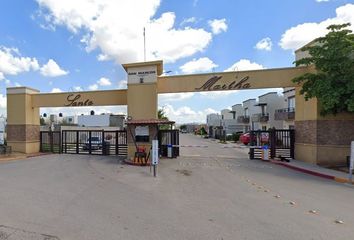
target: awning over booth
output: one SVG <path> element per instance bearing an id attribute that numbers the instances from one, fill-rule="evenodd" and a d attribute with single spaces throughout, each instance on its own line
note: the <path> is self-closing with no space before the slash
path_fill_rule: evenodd
<path id="1" fill-rule="evenodd" d="M 169 124 L 173 124 L 176 122 L 172 121 L 163 119 L 141 119 L 137 120 L 128 120 L 127 123 L 129 125 L 156 125 Z"/>

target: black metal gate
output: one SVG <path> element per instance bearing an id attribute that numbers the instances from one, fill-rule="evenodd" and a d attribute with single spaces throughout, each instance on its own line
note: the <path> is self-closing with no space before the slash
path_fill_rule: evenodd
<path id="1" fill-rule="evenodd" d="M 258 131 L 250 131 L 250 159 L 261 159 L 262 157 L 263 147 L 267 146 L 269 150 L 269 158 L 273 159 L 277 157 L 282 158 L 290 158 L 294 159 L 295 139 L 295 132 L 292 128 L 292 130 L 280 130 Z"/>
<path id="2" fill-rule="evenodd" d="M 104 155 L 110 155 L 127 156 L 127 133 L 125 130 L 113 131 L 106 131 L 84 130 L 62 130 L 62 152 L 70 154 L 81 154 Z"/>
<path id="3" fill-rule="evenodd" d="M 40 152 L 46 152 L 57 153 L 61 153 L 61 132 L 59 131 L 41 131 L 40 134 Z"/>
<path id="4" fill-rule="evenodd" d="M 158 136 L 160 155 L 163 157 L 167 157 L 168 155 L 168 146 L 171 145 L 172 145 L 172 157 L 174 158 L 179 156 L 179 130 L 159 130 Z"/>

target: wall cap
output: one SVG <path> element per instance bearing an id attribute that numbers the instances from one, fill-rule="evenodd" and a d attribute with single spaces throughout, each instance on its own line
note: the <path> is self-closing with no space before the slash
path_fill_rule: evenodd
<path id="1" fill-rule="evenodd" d="M 7 94 L 36 94 L 40 92 L 39 90 L 33 88 L 27 87 L 10 87 L 12 88 L 7 88 Z"/>

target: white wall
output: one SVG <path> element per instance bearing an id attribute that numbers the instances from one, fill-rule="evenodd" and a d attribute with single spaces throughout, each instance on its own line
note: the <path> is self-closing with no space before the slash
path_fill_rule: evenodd
<path id="1" fill-rule="evenodd" d="M 110 122 L 110 115 L 80 115 L 82 116 L 78 116 L 78 125 L 81 126 L 93 127 L 94 126 L 109 126 Z"/>
<path id="2" fill-rule="evenodd" d="M 228 109 L 224 109 L 222 110 L 221 111 L 222 119 L 233 119 L 233 114 L 229 112 L 232 110 Z"/>
<path id="3" fill-rule="evenodd" d="M 265 123 L 259 124 L 262 126 L 266 126 L 266 129 L 274 127 L 277 129 L 282 129 L 283 127 L 283 121 L 277 120 L 274 119 L 274 114 L 276 109 L 280 109 L 283 108 L 284 101 L 284 97 L 279 95 L 275 92 L 270 92 L 259 97 L 259 103 L 266 103 L 266 113 L 270 114 L 269 115 L 269 118 L 268 123 L 264 124 Z M 259 108 L 261 112 L 261 107 L 259 107 Z"/>
<path id="4" fill-rule="evenodd" d="M 221 115 L 220 114 L 212 113 L 213 114 L 208 114 L 207 117 L 207 126 L 220 126 Z"/>
<path id="5" fill-rule="evenodd" d="M 256 99 L 249 99 L 245 101 L 244 101 L 242 106 L 243 108 L 243 112 L 247 107 L 248 109 L 248 116 L 250 116 L 250 123 L 245 125 L 249 126 L 248 127 L 248 129 L 252 129 L 252 125 L 253 125 L 253 129 L 256 130 L 260 129 L 260 126 L 258 122 L 253 122 L 252 124 L 251 117 L 254 113 L 255 114 L 261 113 L 261 109 L 257 106 L 255 106 L 257 103 Z M 244 131 L 246 131 L 246 126 L 245 129 Z"/>

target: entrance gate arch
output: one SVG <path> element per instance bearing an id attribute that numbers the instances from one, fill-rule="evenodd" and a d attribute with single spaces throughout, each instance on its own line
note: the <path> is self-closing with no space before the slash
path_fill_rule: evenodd
<path id="1" fill-rule="evenodd" d="M 325 118 L 319 115 L 319 104 L 315 98 L 307 101 L 299 93 L 300 86 L 293 84 L 292 79 L 305 73 L 316 71 L 313 67 L 298 67 L 215 73 L 172 76 L 162 76 L 163 70 L 163 61 L 153 61 L 140 63 L 122 64 L 128 75 L 128 88 L 123 90 L 96 91 L 88 92 L 64 93 L 41 93 L 37 90 L 26 87 L 7 88 L 8 135 L 8 143 L 14 151 L 29 153 L 39 152 L 39 107 L 66 107 L 89 106 L 128 105 L 128 119 L 138 120 L 157 119 L 157 96 L 161 93 L 171 93 L 252 89 L 271 88 L 296 87 L 296 105 L 295 128 L 296 133 L 295 146 L 295 158 L 314 163 L 325 163 L 329 161 L 335 161 L 348 155 L 350 146 L 346 144 L 347 140 L 340 139 L 336 142 L 332 141 L 331 136 L 324 134 L 325 130 L 331 127 L 344 135 L 346 130 L 341 129 L 352 125 L 354 114 L 348 114 L 339 116 L 340 123 L 336 122 L 338 118 L 332 116 Z M 128 158 L 132 158 L 136 149 L 133 140 L 128 138 Z M 151 140 L 147 145 L 151 144 Z"/>

